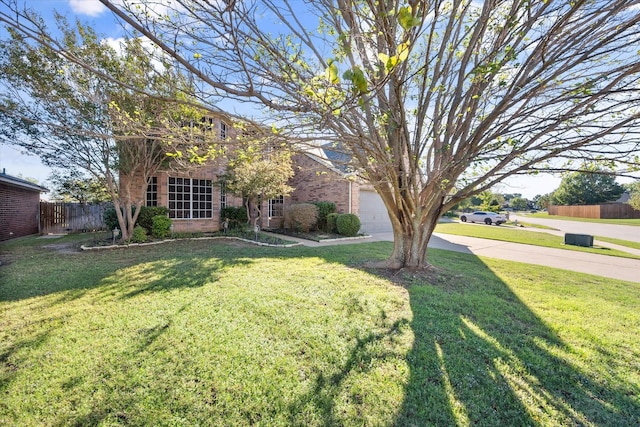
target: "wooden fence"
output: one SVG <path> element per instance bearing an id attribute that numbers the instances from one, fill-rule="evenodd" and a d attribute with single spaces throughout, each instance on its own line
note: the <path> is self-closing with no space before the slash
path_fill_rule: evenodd
<path id="1" fill-rule="evenodd" d="M 93 205 L 74 203 L 40 202 L 40 230 L 41 234 L 54 234 L 86 231 L 101 230 L 106 228 L 103 217 L 103 212 L 111 205 L 105 204 Z"/>
<path id="2" fill-rule="evenodd" d="M 629 204 L 623 203 L 609 203 L 611 204 L 572 206 L 556 206 L 552 205 L 548 207 L 548 211 L 549 215 L 554 215 L 584 218 L 607 219 L 625 219 L 640 218 L 640 211 L 632 208 Z"/>

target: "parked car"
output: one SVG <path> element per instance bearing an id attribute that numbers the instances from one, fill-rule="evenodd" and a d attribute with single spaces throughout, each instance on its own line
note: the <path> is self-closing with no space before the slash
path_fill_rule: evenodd
<path id="1" fill-rule="evenodd" d="M 492 212 L 480 211 L 474 211 L 476 212 L 462 214 L 459 219 L 463 222 L 473 222 L 471 223 L 479 222 L 484 223 L 488 225 L 494 224 L 499 225 L 505 223 L 507 220 L 504 215 Z"/>

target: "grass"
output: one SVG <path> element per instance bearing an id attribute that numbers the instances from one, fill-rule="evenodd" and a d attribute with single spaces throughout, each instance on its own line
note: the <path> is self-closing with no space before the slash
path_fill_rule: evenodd
<path id="1" fill-rule="evenodd" d="M 604 219 L 582 218 L 553 215 L 550 215 L 545 212 L 538 212 L 536 213 L 525 213 L 521 215 L 526 216 L 540 218 L 553 219 L 595 223 L 610 224 L 621 225 L 640 226 L 640 219 Z"/>
<path id="2" fill-rule="evenodd" d="M 601 236 L 595 236 L 594 238 L 597 240 L 614 244 L 631 248 L 640 250 L 640 242 L 629 241 Z"/>
<path id="3" fill-rule="evenodd" d="M 596 246 L 590 247 L 585 247 L 569 245 L 565 245 L 563 236 L 559 236 L 543 232 L 523 230 L 519 228 L 514 228 L 502 226 L 492 226 L 468 224 L 456 223 L 439 223 L 434 231 L 441 233 L 466 236 L 487 239 L 555 248 L 628 258 L 636 259 L 640 259 L 639 256 L 615 249 L 600 247 Z"/>
<path id="4" fill-rule="evenodd" d="M 231 241 L 179 241 L 153 246 L 76 253 L 83 236 L 69 236 L 54 240 L 29 238 L 0 243 L 0 425 L 40 426 L 55 425 L 413 426 L 418 425 L 637 425 L 640 421 L 640 344 L 631 331 L 640 323 L 640 284 L 430 249 L 430 261 L 438 268 L 438 274 L 417 274 L 405 270 L 393 275 L 364 267 L 365 263 L 386 258 L 393 244 L 384 242 L 313 248 L 269 248 Z"/>

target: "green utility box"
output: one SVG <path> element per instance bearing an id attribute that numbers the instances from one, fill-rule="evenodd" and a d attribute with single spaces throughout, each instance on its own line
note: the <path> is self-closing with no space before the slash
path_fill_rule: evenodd
<path id="1" fill-rule="evenodd" d="M 572 245 L 586 247 L 593 247 L 593 240 L 594 240 L 592 235 L 583 234 L 579 234 L 565 233 L 564 243 L 568 245 Z"/>

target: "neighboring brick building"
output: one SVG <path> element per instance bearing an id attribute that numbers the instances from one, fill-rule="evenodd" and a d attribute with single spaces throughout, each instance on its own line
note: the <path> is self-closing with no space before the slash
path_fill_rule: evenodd
<path id="1" fill-rule="evenodd" d="M 40 193 L 49 191 L 47 189 L 38 185 L 19 178 L 7 175 L 4 170 L 0 174 L 0 241 L 28 235 L 37 234 L 39 229 Z"/>

